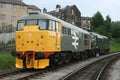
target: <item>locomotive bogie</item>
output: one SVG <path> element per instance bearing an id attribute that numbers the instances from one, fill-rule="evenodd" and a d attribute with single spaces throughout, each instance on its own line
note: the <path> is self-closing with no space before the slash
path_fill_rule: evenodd
<path id="1" fill-rule="evenodd" d="M 37 69 L 41 68 L 42 69 L 48 66 L 49 66 L 49 59 L 45 59 L 35 60 L 35 58 L 28 60 L 28 56 L 27 55 L 24 62 L 24 60 L 17 57 L 16 60 L 16 67 L 19 68 L 32 68 Z"/>

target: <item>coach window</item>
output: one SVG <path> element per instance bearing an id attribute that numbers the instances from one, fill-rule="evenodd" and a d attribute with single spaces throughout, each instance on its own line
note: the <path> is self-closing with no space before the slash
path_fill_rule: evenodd
<path id="1" fill-rule="evenodd" d="M 65 33 L 66 34 L 68 34 L 68 28 L 66 28 Z"/>
<path id="2" fill-rule="evenodd" d="M 65 28 L 64 25 L 62 30 L 63 34 L 66 34 L 66 26 Z"/>
<path id="3" fill-rule="evenodd" d="M 71 35 L 71 29 L 68 28 L 68 35 Z"/>
<path id="4" fill-rule="evenodd" d="M 22 30 L 25 25 L 25 21 L 18 21 L 17 28 L 17 30 Z"/>
<path id="5" fill-rule="evenodd" d="M 88 35 L 86 33 L 84 36 L 84 45 L 89 45 Z"/>
<path id="6" fill-rule="evenodd" d="M 64 33 L 64 26 L 62 26 L 62 33 Z"/>

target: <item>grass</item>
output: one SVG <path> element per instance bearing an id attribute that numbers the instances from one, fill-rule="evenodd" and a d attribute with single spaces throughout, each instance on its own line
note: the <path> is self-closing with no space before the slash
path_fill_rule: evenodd
<path id="1" fill-rule="evenodd" d="M 120 41 L 119 40 L 111 39 L 110 44 L 110 52 L 119 51 L 120 51 Z"/>
<path id="2" fill-rule="evenodd" d="M 0 52 L 0 71 L 7 69 L 10 69 L 15 67 L 15 57 L 11 56 L 10 52 Z"/>

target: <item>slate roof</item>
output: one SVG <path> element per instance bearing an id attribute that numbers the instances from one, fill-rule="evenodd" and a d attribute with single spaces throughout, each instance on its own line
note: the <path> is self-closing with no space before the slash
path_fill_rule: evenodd
<path id="1" fill-rule="evenodd" d="M 23 2 L 21 1 L 23 0 L 0 0 L 0 3 L 5 3 L 10 4 L 21 5 L 25 5 L 25 6 L 27 5 Z"/>
<path id="2" fill-rule="evenodd" d="M 34 5 L 28 5 L 28 9 L 40 10 L 42 9 L 40 9 Z"/>
<path id="3" fill-rule="evenodd" d="M 71 9 L 72 7 L 76 7 L 77 9 L 79 9 L 76 7 L 76 5 L 71 5 L 71 6 L 68 5 L 68 6 L 65 7 L 60 9 L 62 11 L 68 10 L 68 9 Z M 56 13 L 56 10 L 51 11 L 47 13 Z M 79 11 L 79 10 L 78 10 Z"/>
<path id="4" fill-rule="evenodd" d="M 29 7 L 27 8 L 29 9 L 40 10 L 42 9 L 40 9 L 34 5 L 29 5 L 25 4 L 22 0 L 0 0 L 0 3 L 11 4 L 20 5 Z"/>
<path id="5" fill-rule="evenodd" d="M 91 20 L 93 18 L 91 17 L 81 17 L 82 20 Z"/>

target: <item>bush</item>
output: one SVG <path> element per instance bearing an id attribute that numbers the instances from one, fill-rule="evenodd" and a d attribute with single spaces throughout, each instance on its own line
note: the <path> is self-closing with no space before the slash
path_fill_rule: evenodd
<path id="1" fill-rule="evenodd" d="M 113 39 L 113 37 L 110 41 L 110 52 L 119 51 L 120 51 L 120 39 Z"/>
<path id="2" fill-rule="evenodd" d="M 15 57 L 11 56 L 10 52 L 0 52 L 0 71 L 6 69 L 10 69 L 15 67 Z"/>

